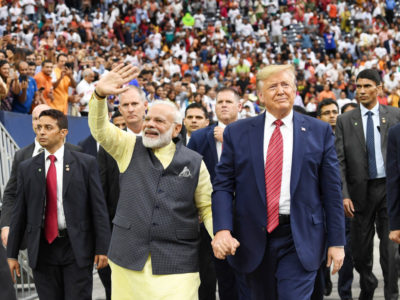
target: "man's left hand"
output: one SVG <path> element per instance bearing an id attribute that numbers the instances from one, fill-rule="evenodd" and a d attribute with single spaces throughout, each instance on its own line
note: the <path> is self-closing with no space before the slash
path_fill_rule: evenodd
<path id="1" fill-rule="evenodd" d="M 332 275 L 338 272 L 340 269 L 342 267 L 345 255 L 344 251 L 344 247 L 330 247 L 328 248 L 327 259 L 327 267 L 330 267 L 333 261 L 333 266 Z"/>
<path id="2" fill-rule="evenodd" d="M 96 270 L 101 269 L 107 266 L 108 264 L 108 259 L 106 255 L 95 255 L 94 262 L 95 266 L 96 264 Z"/>

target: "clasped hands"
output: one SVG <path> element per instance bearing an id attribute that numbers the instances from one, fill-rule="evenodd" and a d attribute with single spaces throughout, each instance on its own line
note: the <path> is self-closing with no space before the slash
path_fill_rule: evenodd
<path id="1" fill-rule="evenodd" d="M 214 238 L 211 243 L 215 257 L 219 259 L 225 259 L 227 255 L 235 255 L 237 249 L 240 245 L 240 243 L 234 238 L 232 236 L 229 230 L 221 230 L 216 233 Z"/>

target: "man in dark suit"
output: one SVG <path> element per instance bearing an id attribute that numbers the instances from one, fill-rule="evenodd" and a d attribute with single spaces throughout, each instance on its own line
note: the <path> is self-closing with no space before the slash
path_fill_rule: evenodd
<path id="1" fill-rule="evenodd" d="M 387 144 L 387 134 L 389 128 L 400 121 L 400 111 L 396 108 L 379 104 L 377 98 L 382 91 L 381 77 L 375 69 L 365 69 L 358 74 L 356 84 L 356 96 L 360 107 L 338 117 L 336 131 L 336 147 L 340 164 L 342 183 L 343 203 L 346 216 L 352 219 L 350 231 L 352 256 L 355 269 L 360 273 L 360 283 L 361 291 L 359 300 L 373 299 L 374 291 L 379 283 L 372 271 L 373 261 L 373 239 L 375 232 L 375 224 L 380 243 L 380 259 L 384 281 L 384 291 L 385 299 L 397 299 L 398 295 L 397 276 L 397 270 L 394 258 L 395 246 L 389 239 L 389 229 L 386 198 L 386 179 L 385 164 Z"/>
<path id="2" fill-rule="evenodd" d="M 307 116 L 292 111 L 296 91 L 294 70 L 292 65 L 271 65 L 259 71 L 257 78 L 258 95 L 266 108 L 266 113 L 257 117 L 234 122 L 225 128 L 223 139 L 223 149 L 220 161 L 216 168 L 216 174 L 213 184 L 213 216 L 215 237 L 212 244 L 216 258 L 222 259 L 228 257 L 228 262 L 236 269 L 246 273 L 252 299 L 309 299 L 313 290 L 316 273 L 327 253 L 327 266 L 333 264 L 333 274 L 339 270 L 343 262 L 345 238 L 344 233 L 344 217 L 341 197 L 339 168 L 334 146 L 334 138 L 332 130 L 328 124 Z"/>
<path id="3" fill-rule="evenodd" d="M 204 106 L 200 103 L 195 102 L 187 106 L 185 110 L 185 117 L 183 122 L 186 129 L 186 145 L 189 143 L 192 132 L 203 128 L 209 125 L 209 121 L 207 111 Z"/>
<path id="4" fill-rule="evenodd" d="M 9 232 L 9 228 L 11 221 L 12 214 L 16 199 L 17 183 L 17 173 L 19 164 L 23 161 L 39 154 L 43 149 L 36 137 L 34 143 L 31 144 L 17 151 L 14 156 L 10 177 L 7 183 L 6 187 L 4 191 L 1 215 L 0 223 L 2 244 L 7 247 L 7 241 Z M 32 124 L 33 130 L 36 134 L 36 128 L 39 122 L 39 116 L 42 111 L 47 110 L 52 108 L 47 105 L 42 104 L 37 106 L 32 112 Z M 71 150 L 80 151 L 80 148 L 74 145 L 65 142 L 65 147 Z M 22 249 L 26 249 L 25 243 L 22 244 Z"/>
<path id="5" fill-rule="evenodd" d="M 41 145 L 45 150 L 40 154 L 21 163 L 18 169 L 18 179 L 17 198 L 11 223 L 7 251 L 9 265 L 11 273 L 15 272 L 20 276 L 20 270 L 17 258 L 25 230 L 27 231 L 27 244 L 29 264 L 32 269 L 36 288 L 40 299 L 92 299 L 92 276 L 93 262 L 99 270 L 107 265 L 107 258 L 106 253 L 109 245 L 110 233 L 106 206 L 100 184 L 96 160 L 92 157 L 76 151 L 71 151 L 64 147 L 65 138 L 68 132 L 68 119 L 61 111 L 51 109 L 43 111 L 40 115 L 36 131 Z"/>
<path id="6" fill-rule="evenodd" d="M 387 155 L 387 166 L 386 170 L 387 176 L 387 191 L 388 213 L 389 217 L 390 233 L 389 237 L 394 243 L 400 244 L 400 124 L 397 124 L 390 129 L 388 134 Z"/>
<path id="7" fill-rule="evenodd" d="M 192 133 L 190 140 L 187 147 L 194 150 L 203 156 L 204 161 L 210 174 L 211 182 L 213 182 L 215 175 L 215 168 L 220 158 L 222 150 L 223 132 L 226 126 L 236 121 L 241 108 L 240 97 L 235 89 L 229 88 L 223 88 L 217 92 L 215 111 L 219 122 L 213 125 L 196 131 Z M 225 260 L 214 259 L 218 282 L 218 291 L 221 300 L 248 299 L 249 293 L 244 276 L 234 271 Z"/>

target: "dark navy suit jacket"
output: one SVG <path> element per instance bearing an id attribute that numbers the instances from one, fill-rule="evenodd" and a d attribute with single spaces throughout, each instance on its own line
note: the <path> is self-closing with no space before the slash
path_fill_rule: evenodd
<path id="1" fill-rule="evenodd" d="M 400 123 L 389 129 L 388 137 L 386 167 L 387 185 L 387 190 L 388 212 L 389 218 L 390 230 L 400 230 Z"/>
<path id="2" fill-rule="evenodd" d="M 192 133 L 187 147 L 203 155 L 203 159 L 210 174 L 211 182 L 213 182 L 215 175 L 215 167 L 218 162 L 218 157 L 214 135 L 214 129 L 217 125 L 215 124 L 210 126 L 203 128 L 193 132 Z"/>
<path id="3" fill-rule="evenodd" d="M 345 244 L 344 214 L 342 200 L 339 166 L 334 143 L 334 136 L 330 125 L 313 118 L 293 112 L 293 153 L 290 186 L 291 204 L 290 209 L 292 234 L 296 251 L 304 268 L 309 271 L 318 270 L 326 253 L 326 246 L 341 246 Z M 231 231 L 240 243 L 235 255 L 227 257 L 229 262 L 237 270 L 247 273 L 254 271 L 262 261 L 267 243 L 266 231 L 267 217 L 263 148 L 265 113 L 257 117 L 238 121 L 227 126 L 224 132 L 224 146 L 220 161 L 216 168 L 216 176 L 213 183 L 213 192 L 212 203 L 214 227 L 214 233 L 225 229 Z"/>

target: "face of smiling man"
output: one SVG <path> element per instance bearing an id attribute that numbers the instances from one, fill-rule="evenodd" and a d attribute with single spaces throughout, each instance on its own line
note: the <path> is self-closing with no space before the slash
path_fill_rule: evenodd
<path id="1" fill-rule="evenodd" d="M 178 136 L 182 126 L 180 122 L 178 122 L 177 117 L 179 113 L 176 108 L 166 104 L 158 103 L 160 104 L 154 104 L 150 108 L 145 118 L 143 126 L 142 137 L 143 143 L 145 147 L 154 149 L 161 148 L 169 144 L 173 138 Z"/>
<path id="2" fill-rule="evenodd" d="M 268 112 L 270 113 L 278 119 L 281 119 L 288 115 L 292 109 L 296 93 L 294 77 L 289 70 L 285 70 L 283 71 L 279 71 L 269 76 L 264 80 L 263 79 L 262 84 L 259 89 L 258 94 L 261 100 L 264 104 Z"/>

